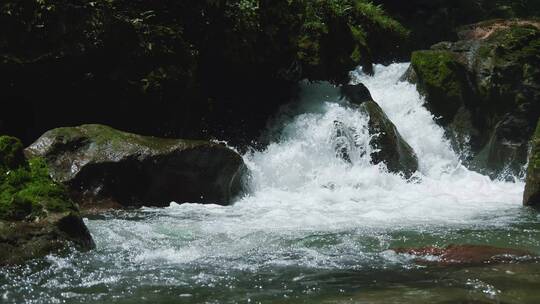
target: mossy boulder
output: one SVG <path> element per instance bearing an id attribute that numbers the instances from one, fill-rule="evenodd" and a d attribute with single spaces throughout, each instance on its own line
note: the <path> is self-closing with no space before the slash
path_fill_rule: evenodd
<path id="1" fill-rule="evenodd" d="M 459 109 L 470 94 L 469 91 L 466 68 L 458 61 L 455 54 L 449 51 L 441 50 L 414 51 L 411 58 L 411 64 L 421 93 L 428 96 L 430 101 L 428 105 L 434 115 L 441 118 L 443 123 L 447 124 L 451 122 L 445 120 L 448 118 L 453 118 L 457 113 Z"/>
<path id="2" fill-rule="evenodd" d="M 372 101 L 366 101 L 359 107 L 368 113 L 369 117 L 368 125 L 370 134 L 372 138 L 370 142 L 374 152 L 371 153 L 371 159 L 374 164 L 384 163 L 390 172 L 403 174 L 405 178 L 410 178 L 418 169 L 418 159 L 413 149 L 403 138 L 395 126 L 376 102 Z"/>
<path id="3" fill-rule="evenodd" d="M 94 244 L 89 232 L 79 214 L 77 205 L 70 199 L 67 189 L 62 185 L 55 182 L 50 178 L 48 168 L 44 160 L 38 157 L 32 158 L 28 161 L 24 158 L 22 142 L 15 138 L 1 135 L 0 140 L 0 265 L 16 263 L 65 249 L 72 244 L 78 249 L 85 250 L 93 248 Z"/>
<path id="4" fill-rule="evenodd" d="M 227 205 L 240 192 L 242 175 L 245 169 L 245 165 L 241 156 L 223 144 L 205 141 L 166 139 L 143 136 L 124 132 L 102 125 L 83 125 L 78 127 L 59 128 L 47 132 L 26 150 L 27 156 L 38 156 L 44 158 L 51 169 L 52 178 L 68 187 L 73 197 L 79 201 L 83 209 L 93 208 L 157 206 L 168 206 L 170 202 L 185 203 L 209 203 Z"/>
<path id="5" fill-rule="evenodd" d="M 493 20 L 463 27 L 458 36 L 462 39 L 454 43 L 446 42 L 434 45 L 431 50 L 413 52 L 411 66 L 407 79 L 417 84 L 419 91 L 426 97 L 426 105 L 436 117 L 438 122 L 447 129 L 447 134 L 457 150 L 466 152 L 464 162 L 472 168 L 496 178 L 520 175 L 527 158 L 528 142 L 534 131 L 540 112 L 540 22 L 533 20 Z"/>
<path id="6" fill-rule="evenodd" d="M 539 122 L 534 135 L 532 139 L 532 148 L 529 156 L 527 173 L 526 182 L 523 201 L 524 205 L 527 205 L 536 207 L 540 207 L 540 120 Z"/>

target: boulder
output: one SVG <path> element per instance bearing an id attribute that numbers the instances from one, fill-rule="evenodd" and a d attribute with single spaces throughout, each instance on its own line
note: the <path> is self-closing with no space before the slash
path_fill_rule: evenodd
<path id="1" fill-rule="evenodd" d="M 540 207 L 540 120 L 539 122 L 534 135 L 532 139 L 532 149 L 529 157 L 527 175 L 523 201 L 524 205 L 527 205 L 536 207 Z"/>
<path id="2" fill-rule="evenodd" d="M 410 178 L 418 169 L 418 159 L 413 149 L 402 137 L 396 127 L 376 102 L 373 100 L 369 91 L 362 83 L 355 85 L 348 85 L 341 88 L 342 95 L 351 105 L 366 113 L 369 117 L 368 127 L 369 133 L 372 137 L 370 143 L 372 149 L 371 160 L 373 164 L 385 163 L 390 172 L 403 174 L 405 178 Z M 349 138 L 349 142 L 353 142 L 354 135 L 348 134 L 354 131 L 347 127 L 341 122 L 335 122 L 336 134 L 344 138 Z M 340 144 L 336 146 L 336 151 L 337 155 L 349 163 L 351 162 L 348 150 L 349 145 Z"/>
<path id="3" fill-rule="evenodd" d="M 411 68 L 404 77 L 411 82 L 416 83 L 420 93 L 426 97 L 426 106 L 437 118 L 437 122 L 445 128 L 448 136 L 457 150 L 471 152 L 464 161 L 468 166 L 494 178 L 520 175 L 527 160 L 528 142 L 534 131 L 540 112 L 540 22 L 532 20 L 496 20 L 463 27 L 459 34 L 460 40 L 456 42 L 445 42 L 434 45 L 431 50 L 414 52 L 411 59 Z"/>
<path id="4" fill-rule="evenodd" d="M 434 247 L 429 246 L 421 248 L 400 248 L 392 250 L 399 254 L 408 254 L 416 257 L 417 262 L 423 264 L 434 264 L 439 266 L 474 265 L 490 264 L 509 263 L 515 263 L 521 261 L 526 261 L 537 260 L 537 256 L 530 252 L 524 250 L 478 245 L 450 245 L 444 248 Z"/>
<path id="5" fill-rule="evenodd" d="M 19 263 L 72 247 L 82 250 L 87 250 L 93 248 L 94 244 L 90 234 L 79 214 L 78 208 L 69 197 L 67 189 L 50 178 L 48 169 L 44 160 L 40 158 L 33 158 L 26 162 L 24 157 L 22 144 L 17 138 L 2 136 L 0 140 L 0 265 Z"/>
<path id="6" fill-rule="evenodd" d="M 10 221 L 0 220 L 0 266 L 5 265 L 19 264 L 28 260 L 41 257 L 53 253 L 60 253 L 72 247 L 85 251 L 95 247 L 93 240 L 85 224 L 77 212 L 68 212 L 66 213 L 53 213 L 41 219 L 32 221 Z"/>
<path id="7" fill-rule="evenodd" d="M 367 101 L 374 101 L 369 90 L 364 84 L 361 83 L 353 85 L 349 84 L 340 86 L 341 95 L 341 99 L 346 99 L 350 103 L 356 105 L 360 105 Z"/>
<path id="8" fill-rule="evenodd" d="M 372 137 L 370 144 L 374 152 L 371 153 L 371 159 L 374 164 L 385 163 L 390 172 L 398 173 L 402 173 L 406 178 L 410 178 L 418 169 L 418 159 L 413 149 L 402 137 L 396 127 L 376 102 L 372 101 L 367 101 L 360 106 L 361 109 L 367 112 L 370 118 L 368 124 L 369 132 Z"/>
<path id="9" fill-rule="evenodd" d="M 238 195 L 241 189 L 241 178 L 245 168 L 243 160 L 239 154 L 222 144 L 213 142 L 149 137 L 124 132 L 102 125 L 83 125 L 78 127 L 60 128 L 47 132 L 24 151 L 29 156 L 39 156 L 44 158 L 51 169 L 51 175 L 54 180 L 68 186 L 72 195 L 81 205 L 82 209 L 117 207 L 167 206 L 171 202 L 210 203 L 228 205 L 234 196 Z"/>

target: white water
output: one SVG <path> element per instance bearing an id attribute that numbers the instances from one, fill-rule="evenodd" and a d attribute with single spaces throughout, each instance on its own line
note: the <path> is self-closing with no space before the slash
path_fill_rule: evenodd
<path id="1" fill-rule="evenodd" d="M 407 64 L 394 64 L 388 67 L 376 66 L 376 76 L 370 77 L 354 72 L 354 82 L 363 82 L 370 90 L 373 97 L 396 125 L 399 131 L 417 153 L 420 168 L 416 176 L 419 182 L 408 182 L 400 176 L 388 173 L 383 166 L 375 166 L 370 163 L 366 115 L 337 102 L 336 94 L 323 86 L 307 86 L 308 96 L 295 112 L 303 112 L 290 120 L 292 110 L 284 114 L 285 119 L 278 119 L 277 130 L 281 130 L 280 134 L 263 152 L 255 152 L 244 156 L 252 174 L 249 184 L 251 193 L 239 201 L 231 208 L 185 205 L 170 207 L 171 212 L 199 211 L 204 210 L 213 214 L 228 214 L 234 217 L 222 216 L 217 225 L 209 224 L 204 229 L 236 233 L 257 230 L 263 231 L 312 229 L 317 231 L 363 227 L 385 227 L 429 225 L 464 224 L 478 220 L 479 216 L 519 206 L 524 185 L 520 183 L 511 183 L 492 181 L 487 177 L 468 170 L 460 164 L 458 158 L 444 138 L 443 130 L 435 124 L 432 115 L 422 106 L 423 102 L 413 85 L 397 81 L 407 68 Z M 368 153 L 352 155 L 354 165 L 352 167 L 335 156 L 333 141 L 333 123 L 337 119 L 350 126 L 354 126 L 359 134 L 357 141 Z M 325 91 L 330 95 L 326 100 L 321 100 L 320 93 Z"/>
<path id="2" fill-rule="evenodd" d="M 166 239 L 180 231 L 187 232 L 194 241 L 188 248 L 175 249 L 165 246 L 151 247 L 138 257 L 142 259 L 164 259 L 176 262 L 189 262 L 195 260 L 211 260 L 217 256 L 228 259 L 237 259 L 257 248 L 257 261 L 284 261 L 283 240 L 306 237 L 316 233 L 336 233 L 354 231 L 373 236 L 405 229 L 438 231 L 455 228 L 501 226 L 516 221 L 515 213 L 519 211 L 524 184 L 492 181 L 487 177 L 468 170 L 462 166 L 443 135 L 443 130 L 435 124 L 432 115 L 422 106 L 423 101 L 412 84 L 397 81 L 409 65 L 405 64 L 394 64 L 388 67 L 376 66 L 374 78 L 354 73 L 354 81 L 364 83 L 370 90 L 372 95 L 416 152 L 421 166 L 410 182 L 401 176 L 387 172 L 384 165 L 370 165 L 367 125 L 368 116 L 352 109 L 339 100 L 337 91 L 327 85 L 306 85 L 302 103 L 286 110 L 274 121 L 269 134 L 275 140 L 263 151 L 254 151 L 244 156 L 252 175 L 248 182 L 249 194 L 241 198 L 231 207 L 191 204 L 173 204 L 167 209 L 144 209 L 148 212 L 167 216 L 174 220 L 157 229 L 169 231 L 158 238 Z M 335 156 L 333 140 L 335 119 L 356 128 L 358 145 L 363 147 L 351 155 L 354 165 L 350 165 Z M 138 228 L 156 238 L 156 227 L 141 222 Z M 348 247 L 355 247 L 354 242 L 346 241 Z M 315 257 L 304 253 L 308 260 Z M 322 252 L 310 252 L 318 257 Z M 323 264 L 332 260 L 328 257 Z"/>

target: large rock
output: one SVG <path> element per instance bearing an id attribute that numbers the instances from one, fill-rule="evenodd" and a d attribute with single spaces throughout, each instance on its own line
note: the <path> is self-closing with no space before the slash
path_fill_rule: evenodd
<path id="1" fill-rule="evenodd" d="M 80 216 L 77 207 L 69 197 L 67 189 L 50 178 L 48 169 L 43 158 L 33 158 L 28 161 L 24 160 L 23 147 L 20 141 L 13 137 L 1 136 L 0 141 L 0 265 L 19 263 L 30 259 L 39 257 L 73 247 L 83 250 L 93 249 L 94 244 L 91 236 Z"/>
<path id="2" fill-rule="evenodd" d="M 45 158 L 51 169 L 53 179 L 68 186 L 72 194 L 84 209 L 115 206 L 120 207 L 166 206 L 173 201 L 180 203 L 212 203 L 226 205 L 241 189 L 241 179 L 245 166 L 242 158 L 239 154 L 222 144 L 213 142 L 155 138 L 126 133 L 103 125 L 85 125 L 76 127 L 54 129 L 46 133 L 26 150 L 28 156 L 40 156 Z"/>
<path id="3" fill-rule="evenodd" d="M 376 102 L 373 100 L 369 91 L 362 83 L 355 85 L 346 85 L 341 88 L 342 95 L 352 106 L 358 108 L 369 116 L 368 129 L 369 127 L 369 133 L 372 137 L 370 144 L 372 149 L 371 158 L 373 164 L 385 163 L 390 172 L 403 174 L 405 178 L 410 178 L 418 169 L 418 159 L 413 149 L 402 137 L 396 127 Z M 342 144 L 336 149 L 339 156 L 346 161 L 351 162 L 347 151 Z M 338 134 L 347 133 L 347 128 L 340 122 L 336 122 L 335 125 Z M 347 136 L 353 139 L 354 136 Z"/>
<path id="4" fill-rule="evenodd" d="M 527 175 L 523 201 L 524 205 L 527 205 L 536 207 L 540 207 L 540 120 L 534 135 L 532 139 L 532 147 L 528 163 Z"/>
<path id="5" fill-rule="evenodd" d="M 464 27 L 459 34 L 460 40 L 453 43 L 445 42 L 434 45 L 431 50 L 414 52 L 412 56 L 410 69 L 406 78 L 417 84 L 419 90 L 426 98 L 426 105 L 438 119 L 439 123 L 446 128 L 447 133 L 455 148 L 469 153 L 465 163 L 477 170 L 495 177 L 504 177 L 520 174 L 527 159 L 528 142 L 535 129 L 540 112 L 540 23 L 536 21 L 520 20 L 505 21 L 496 20 Z"/>
<path id="6" fill-rule="evenodd" d="M 369 132 L 372 137 L 370 144 L 374 150 L 371 154 L 371 159 L 374 164 L 385 163 L 390 172 L 398 173 L 402 173 L 406 178 L 410 178 L 418 169 L 418 159 L 413 149 L 402 137 L 396 127 L 376 102 L 372 101 L 368 101 L 359 106 L 369 114 Z"/>
<path id="7" fill-rule="evenodd" d="M 17 264 L 35 258 L 39 258 L 51 253 L 60 253 L 69 248 L 74 247 L 80 250 L 88 250 L 95 247 L 93 240 L 86 226 L 77 212 L 69 212 L 67 213 L 53 213 L 39 220 L 27 221 L 8 221 L 0 220 L 0 266 L 4 265 Z"/>

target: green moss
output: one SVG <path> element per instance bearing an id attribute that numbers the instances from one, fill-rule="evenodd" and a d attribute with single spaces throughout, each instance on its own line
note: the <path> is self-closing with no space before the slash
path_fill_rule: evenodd
<path id="1" fill-rule="evenodd" d="M 31 219 L 43 216 L 50 212 L 66 212 L 71 211 L 76 212 L 77 208 L 69 198 L 67 189 L 63 186 L 54 182 L 50 177 L 48 168 L 44 159 L 40 158 L 33 158 L 29 162 L 23 161 L 21 166 L 0 172 L 0 219 L 7 220 L 14 220 Z M 2 162 L 0 165 L 5 167 L 6 163 Z M 21 144 L 18 140 L 12 142 Z"/>
<path id="2" fill-rule="evenodd" d="M 59 128 L 49 131 L 51 137 L 58 138 L 65 138 L 65 142 L 89 141 L 89 140 L 98 147 L 107 146 L 113 146 L 115 150 L 120 151 L 127 149 L 139 149 L 142 147 L 153 149 L 159 151 L 166 150 L 179 145 L 180 142 L 186 145 L 194 146 L 207 143 L 205 141 L 191 140 L 184 140 L 180 141 L 176 139 L 169 139 L 143 136 L 121 131 L 104 125 L 94 124 L 90 124 L 77 127 L 71 127 Z"/>
<path id="3" fill-rule="evenodd" d="M 482 99 L 489 102 L 492 106 L 492 110 L 502 113 L 508 111 L 525 102 L 532 97 L 525 98 L 516 92 L 524 91 L 522 86 L 536 83 L 540 76 L 540 58 L 538 55 L 540 52 L 540 30 L 534 26 L 530 25 L 514 25 L 507 28 L 499 30 L 489 37 L 478 52 L 478 58 L 475 64 L 482 69 L 487 71 L 482 74 L 488 74 L 491 76 L 480 78 L 478 90 Z"/>
<path id="4" fill-rule="evenodd" d="M 17 168 L 24 164 L 23 147 L 22 143 L 16 138 L 8 136 L 0 136 L 0 172 L 3 171 Z"/>
<path id="5" fill-rule="evenodd" d="M 428 51 L 417 51 L 412 54 L 411 64 L 418 78 L 418 86 L 421 92 L 425 95 L 433 109 L 435 114 L 450 119 L 455 115 L 458 109 L 463 103 L 467 94 L 467 73 L 465 67 L 460 64 L 451 52 L 439 50 L 432 50 Z"/>

